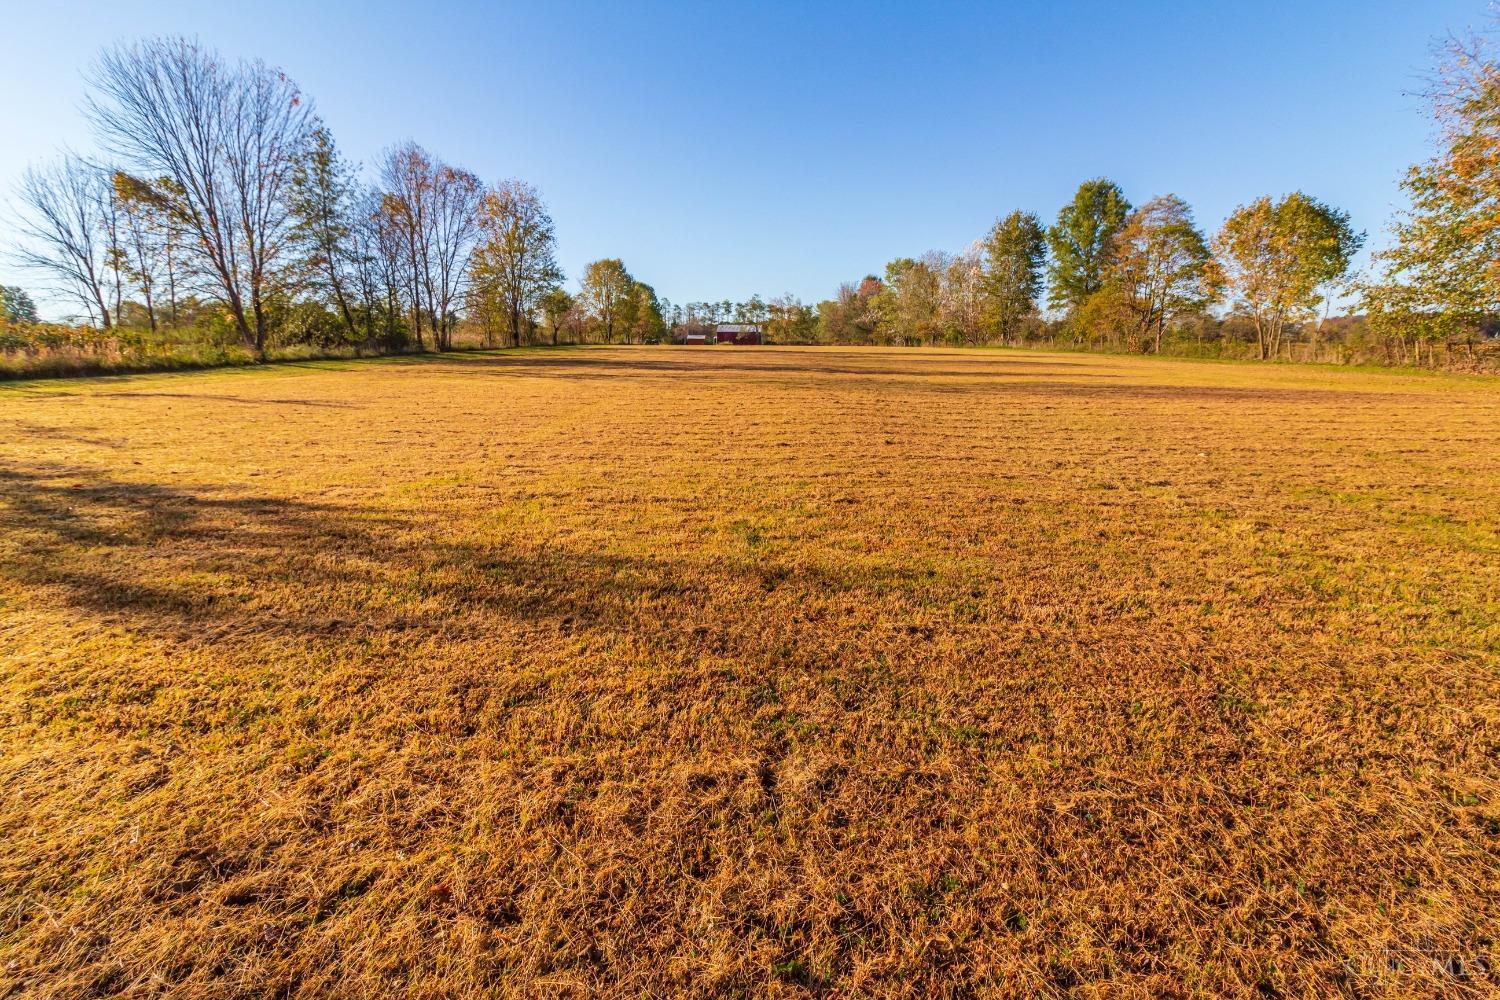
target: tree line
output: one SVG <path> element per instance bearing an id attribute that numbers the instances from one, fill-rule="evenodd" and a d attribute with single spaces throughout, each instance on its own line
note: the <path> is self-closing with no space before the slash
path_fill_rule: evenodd
<path id="1" fill-rule="evenodd" d="M 1500 332 L 1500 66 L 1483 36 L 1449 40 L 1427 96 L 1437 128 L 1437 149 L 1430 159 L 1411 168 L 1401 183 L 1411 205 L 1393 222 L 1389 247 L 1375 255 L 1367 274 L 1352 268 L 1367 235 L 1354 229 L 1348 213 L 1303 192 L 1261 197 L 1238 207 L 1211 237 L 1196 224 L 1189 204 L 1169 193 L 1133 206 L 1120 186 L 1104 177 L 1085 181 L 1049 224 L 1033 212 L 1018 209 L 997 220 L 984 237 L 958 253 L 937 251 L 890 261 L 879 274 L 841 285 L 835 296 L 810 307 L 791 299 L 696 305 L 698 316 L 762 322 L 788 339 L 834 343 L 1088 346 L 1142 352 L 1424 364 L 1474 361 L 1478 344 L 1493 343 Z"/>
<path id="2" fill-rule="evenodd" d="M 99 156 L 69 155 L 26 171 L 20 190 L 22 243 L 12 254 L 73 300 L 86 324 L 100 331 L 223 333 L 259 359 L 275 345 L 351 346 L 376 351 L 451 349 L 462 325 L 487 346 L 516 345 L 541 339 L 648 339 L 663 329 L 662 307 L 651 287 L 635 279 L 618 258 L 589 263 L 576 294 L 564 290 L 553 221 L 537 189 L 519 179 L 490 184 L 408 140 L 390 147 L 369 170 L 347 161 L 310 101 L 287 75 L 256 60 L 231 62 L 185 38 L 158 38 L 107 50 L 91 73 L 85 111 L 101 143 Z"/>
<path id="3" fill-rule="evenodd" d="M 965 250 L 899 258 L 812 305 L 791 296 L 672 304 L 613 257 L 587 264 L 573 293 L 565 287 L 552 218 L 536 187 L 515 179 L 490 184 L 410 141 L 393 145 L 369 166 L 348 162 L 309 100 L 287 75 L 257 60 L 229 61 L 187 39 L 156 38 L 107 50 L 90 73 L 85 111 L 101 147 L 92 157 L 72 153 L 26 172 L 20 187 L 22 243 L 11 252 L 72 299 L 89 330 L 142 342 L 181 335 L 234 344 L 257 359 L 284 345 L 390 351 L 573 342 L 660 343 L 723 323 L 756 323 L 779 343 L 1072 345 L 1144 352 L 1436 364 L 1468 355 L 1500 327 L 1500 69 L 1482 37 L 1450 41 L 1428 94 L 1437 128 L 1437 149 L 1402 179 L 1410 201 L 1366 275 L 1352 269 L 1365 238 L 1344 211 L 1303 192 L 1257 198 L 1237 208 L 1213 235 L 1202 230 L 1185 200 L 1165 193 L 1136 204 L 1109 178 L 1087 179 L 1049 221 L 1024 208 L 1009 212 Z M 0 287 L 0 351 L 46 339 L 17 337 L 16 329 L 43 330 L 29 295 Z M 74 335 L 54 327 L 51 343 Z"/>
<path id="4" fill-rule="evenodd" d="M 890 261 L 883 273 L 841 286 L 836 297 L 817 305 L 823 335 L 836 341 L 896 344 L 1023 344 L 1038 340 L 1070 339 L 1135 351 L 1162 352 L 1165 337 L 1203 323 L 1215 306 L 1224 305 L 1248 322 L 1260 358 L 1280 357 L 1289 329 L 1314 316 L 1344 285 L 1365 235 L 1353 231 L 1347 214 L 1300 192 L 1276 199 L 1265 197 L 1237 209 L 1211 241 L 1200 229 L 1186 201 L 1168 193 L 1133 207 L 1118 184 L 1102 177 L 1084 182 L 1049 226 L 1035 213 L 1018 209 L 997 220 L 985 237 L 956 255 L 937 251 Z"/>

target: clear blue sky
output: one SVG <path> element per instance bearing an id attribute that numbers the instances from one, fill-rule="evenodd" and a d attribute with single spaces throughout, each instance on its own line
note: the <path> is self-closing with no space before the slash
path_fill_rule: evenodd
<path id="1" fill-rule="evenodd" d="M 1436 37 L 1486 20 L 1483 0 L 1298 0 L 1250 3 L 1074 0 L 975 4 L 467 3 L 192 3 L 163 0 L 81 4 L 8 1 L 0 65 L 0 186 L 9 196 L 25 164 L 91 141 L 80 113 L 84 67 L 110 42 L 154 33 L 192 34 L 226 54 L 259 56 L 287 71 L 310 94 L 347 154 L 367 161 L 392 142 L 410 137 L 489 180 L 518 176 L 540 187 L 556 218 L 563 264 L 574 278 L 588 259 L 615 255 L 672 301 L 793 293 L 812 301 L 896 256 L 963 247 L 1012 207 L 1032 208 L 1049 220 L 1083 178 L 1108 174 L 1136 201 L 1168 191 L 1187 198 L 1208 230 L 1243 200 L 1299 188 L 1346 208 L 1376 241 L 1400 197 L 1396 182 L 1406 165 L 1426 155 L 1430 129 L 1418 98 Z M 2 262 L 0 282 L 35 283 Z"/>

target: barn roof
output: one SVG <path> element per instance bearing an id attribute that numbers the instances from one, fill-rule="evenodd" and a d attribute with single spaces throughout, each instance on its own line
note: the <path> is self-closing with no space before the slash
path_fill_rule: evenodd
<path id="1" fill-rule="evenodd" d="M 716 332 L 721 333 L 757 333 L 761 332 L 761 326 L 758 324 L 719 324 L 716 328 Z"/>

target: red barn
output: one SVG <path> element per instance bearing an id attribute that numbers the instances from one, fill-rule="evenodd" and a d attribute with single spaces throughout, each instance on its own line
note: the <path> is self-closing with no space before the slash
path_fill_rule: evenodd
<path id="1" fill-rule="evenodd" d="M 757 324 L 721 324 L 716 327 L 713 342 L 717 344 L 752 345 L 761 345 L 765 342 L 761 326 Z"/>

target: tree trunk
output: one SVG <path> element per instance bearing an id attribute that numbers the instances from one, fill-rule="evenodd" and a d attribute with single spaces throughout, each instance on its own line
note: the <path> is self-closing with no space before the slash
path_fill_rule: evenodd
<path id="1" fill-rule="evenodd" d="M 178 323 L 178 318 L 175 269 L 171 249 L 171 245 L 169 240 L 166 251 L 166 261 L 169 301 L 170 324 L 175 327 Z"/>
<path id="2" fill-rule="evenodd" d="M 100 312 L 102 329 L 106 331 L 110 330 L 112 326 L 111 314 L 105 303 L 102 293 L 96 287 L 95 296 Z"/>
<path id="3" fill-rule="evenodd" d="M 252 306 L 254 318 L 254 349 L 257 360 L 264 362 L 267 358 L 266 348 L 267 332 L 263 305 L 260 299 L 259 290 L 252 290 Z"/>
<path id="4" fill-rule="evenodd" d="M 412 305 L 413 325 L 417 351 L 422 353 L 425 349 L 422 334 L 420 284 L 415 271 L 412 273 Z"/>
<path id="5" fill-rule="evenodd" d="M 243 302 L 240 297 L 237 289 L 226 287 L 231 316 L 242 343 L 245 348 L 253 353 L 256 349 L 256 342 L 255 333 L 246 317 Z"/>
<path id="6" fill-rule="evenodd" d="M 351 338 L 356 341 L 359 339 L 359 333 L 335 269 L 332 264 L 331 255 L 325 255 L 329 260 L 329 269 L 330 286 L 334 292 L 335 298 Z"/>

